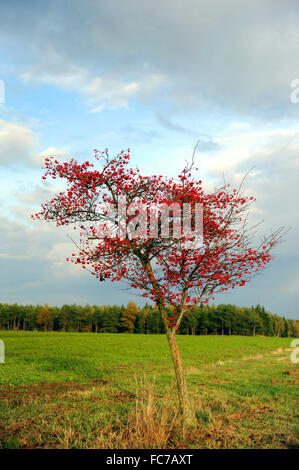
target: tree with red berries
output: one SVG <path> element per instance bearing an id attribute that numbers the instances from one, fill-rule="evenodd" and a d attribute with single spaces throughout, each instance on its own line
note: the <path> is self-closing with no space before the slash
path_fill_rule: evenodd
<path id="1" fill-rule="evenodd" d="M 94 164 L 87 161 L 81 164 L 73 159 L 62 164 L 53 157 L 45 159 L 45 172 L 43 179 L 49 177 L 63 179 L 66 183 L 66 189 L 42 205 L 42 211 L 31 217 L 55 222 L 58 227 L 72 225 L 77 229 L 79 239 L 75 243 L 78 251 L 66 260 L 80 265 L 101 281 L 124 282 L 132 288 L 139 290 L 141 295 L 155 303 L 163 320 L 172 358 L 176 376 L 180 410 L 185 424 L 191 424 L 194 419 L 188 395 L 180 354 L 176 340 L 176 336 L 183 318 L 196 304 L 205 304 L 217 294 L 244 285 L 272 260 L 270 252 L 283 236 L 282 227 L 257 242 L 254 228 L 248 225 L 248 210 L 255 201 L 254 197 L 245 197 L 242 192 L 242 183 L 237 190 L 225 183 L 211 194 L 203 190 L 202 182 L 193 175 L 198 169 L 194 167 L 194 158 L 175 179 L 159 175 L 141 176 L 139 169 L 129 168 L 130 150 L 111 158 L 106 148 L 104 152 L 95 151 L 95 162 L 100 161 L 103 165 L 97 170 Z M 194 229 L 197 219 L 196 207 L 201 207 L 202 227 L 200 246 L 194 242 L 198 234 Z M 186 203 L 189 209 L 189 221 L 193 230 L 185 231 L 181 216 Z M 169 211 L 162 221 L 161 207 Z M 165 231 L 165 221 L 169 227 Z M 124 199 L 127 208 L 124 212 Z"/>

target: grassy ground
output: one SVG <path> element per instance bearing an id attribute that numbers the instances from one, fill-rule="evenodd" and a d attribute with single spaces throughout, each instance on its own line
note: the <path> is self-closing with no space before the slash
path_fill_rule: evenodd
<path id="1" fill-rule="evenodd" d="M 184 429 L 177 414 L 176 384 L 166 338 L 158 335 L 9 332 L 2 331 L 0 335 L 6 346 L 6 364 L 0 364 L 0 447 L 6 448 L 294 448 L 299 446 L 296 432 L 299 374 L 298 366 L 290 361 L 290 338 L 200 336 L 179 336 L 178 340 L 187 374 L 187 381 L 198 425 L 191 429 Z"/>

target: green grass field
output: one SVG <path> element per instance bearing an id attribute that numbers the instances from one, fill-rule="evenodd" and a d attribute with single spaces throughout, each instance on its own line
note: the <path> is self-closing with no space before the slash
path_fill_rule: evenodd
<path id="1" fill-rule="evenodd" d="M 6 364 L 0 364 L 0 440 L 2 448 L 289 448 L 298 447 L 298 413 L 297 409 L 299 374 L 298 366 L 290 361 L 290 338 L 197 336 L 179 336 L 178 340 L 186 373 L 192 402 L 197 419 L 197 426 L 191 429 L 184 429 L 177 414 L 178 405 L 174 373 L 166 338 L 162 335 L 14 332 L 1 331 L 0 337 L 6 344 Z"/>

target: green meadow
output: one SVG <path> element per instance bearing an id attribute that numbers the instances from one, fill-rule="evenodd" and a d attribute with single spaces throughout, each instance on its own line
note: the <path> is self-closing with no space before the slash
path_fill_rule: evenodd
<path id="1" fill-rule="evenodd" d="M 184 429 L 177 413 L 178 407 L 175 378 L 166 337 L 159 335 L 72 333 L 1 331 L 0 338 L 5 342 L 5 364 L 0 364 L 0 448 L 234 448 L 298 448 L 298 395 L 299 373 L 298 365 L 290 361 L 292 338 L 229 336 L 177 336 L 197 424 L 191 429 Z"/>

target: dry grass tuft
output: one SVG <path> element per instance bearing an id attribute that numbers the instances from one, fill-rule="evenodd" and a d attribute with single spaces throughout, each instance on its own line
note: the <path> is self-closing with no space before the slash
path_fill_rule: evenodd
<path id="1" fill-rule="evenodd" d="M 173 396 L 168 395 L 159 400 L 160 396 L 154 393 L 154 383 L 150 383 L 144 375 L 144 380 L 139 380 L 135 377 L 136 387 L 136 401 L 134 409 L 128 414 L 127 427 L 123 434 L 123 438 L 128 448 L 166 448 L 170 445 L 172 436 L 182 428 L 181 420 L 178 411 L 175 406 Z"/>

